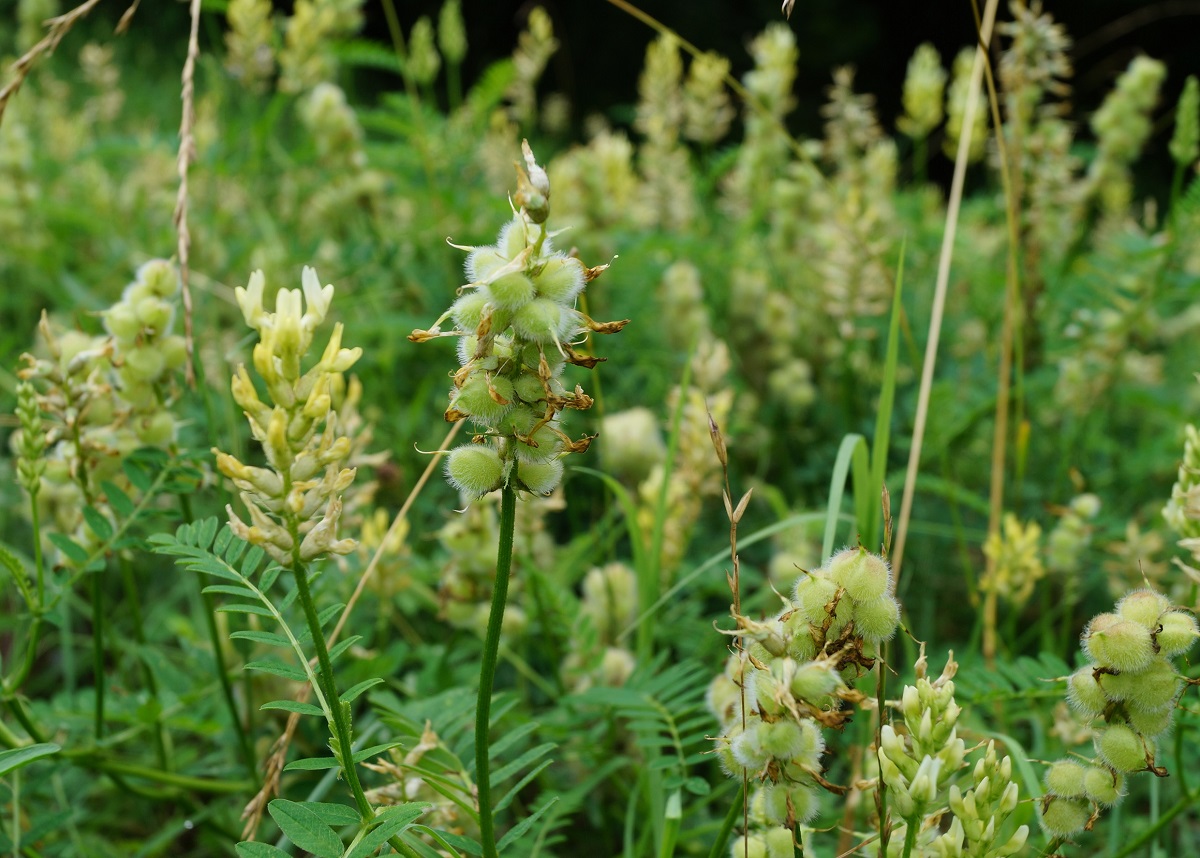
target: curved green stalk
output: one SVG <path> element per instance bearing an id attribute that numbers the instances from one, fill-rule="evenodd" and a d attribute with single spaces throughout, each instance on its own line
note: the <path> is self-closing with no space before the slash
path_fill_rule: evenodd
<path id="1" fill-rule="evenodd" d="M 516 488 L 510 484 L 502 489 L 498 553 L 492 602 L 482 658 L 475 727 L 476 781 L 479 805 L 479 820 L 483 858 L 498 858 L 490 790 L 489 747 L 490 707 L 504 611 L 506 603 L 511 567 L 515 521 Z"/>
<path id="2" fill-rule="evenodd" d="M 303 564 L 296 559 L 293 570 L 297 584 L 298 594 L 309 628 L 317 654 L 320 669 L 317 678 L 326 699 L 338 748 L 337 753 L 363 822 L 370 822 L 375 816 L 374 811 L 366 797 L 355 764 L 349 724 L 346 709 L 339 698 L 333 678 L 333 668 L 309 584 L 307 570 Z M 299 543 L 297 539 L 295 553 L 299 553 Z"/>
<path id="3" fill-rule="evenodd" d="M 92 573 L 91 591 L 92 613 L 92 629 L 94 688 L 94 732 L 98 742 L 103 736 L 106 680 L 104 666 L 104 616 L 102 582 L 103 568 Z"/>

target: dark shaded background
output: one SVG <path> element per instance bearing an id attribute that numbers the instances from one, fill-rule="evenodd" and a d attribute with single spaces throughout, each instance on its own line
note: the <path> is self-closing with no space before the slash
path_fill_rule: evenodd
<path id="1" fill-rule="evenodd" d="M 890 127 L 900 110 L 901 86 L 909 57 L 920 42 L 932 41 L 948 66 L 957 51 L 974 40 L 974 19 L 969 1 L 892 3 L 882 0 L 797 0 L 790 22 L 800 47 L 795 130 L 814 134 L 819 127 L 819 109 L 834 66 L 850 63 L 858 67 L 856 89 L 876 94 L 882 119 Z M 489 63 L 509 54 L 530 8 L 539 4 L 548 9 L 563 45 L 547 72 L 546 88 L 566 92 L 574 104 L 620 116 L 636 97 L 636 85 L 646 46 L 656 34 L 605 0 L 463 1 L 470 45 L 466 74 L 468 81 Z M 1173 104 L 1187 74 L 1200 73 L 1200 0 L 1166 0 L 1148 3 L 1131 0 L 1075 0 L 1045 4 L 1075 40 L 1075 104 L 1078 119 L 1095 109 L 1117 75 L 1139 51 L 1166 62 L 1170 74 L 1164 90 L 1165 104 Z M 739 77 L 751 65 L 746 45 L 769 22 L 784 20 L 776 0 L 643 0 L 636 5 L 702 49 L 716 50 L 730 58 Z M 397 4 L 406 32 L 421 14 L 436 17 L 441 0 L 417 0 Z M 373 4 L 368 11 L 368 32 L 380 39 L 388 38 L 381 6 Z M 1000 19 L 1011 17 L 1004 3 Z"/>

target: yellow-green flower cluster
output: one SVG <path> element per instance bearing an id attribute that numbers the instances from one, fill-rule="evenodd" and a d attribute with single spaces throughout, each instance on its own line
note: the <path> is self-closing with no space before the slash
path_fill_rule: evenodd
<path id="1" fill-rule="evenodd" d="M 936 48 L 930 43 L 924 43 L 919 46 L 908 64 L 902 97 L 905 114 L 896 123 L 901 132 L 914 139 L 923 140 L 941 123 L 943 116 L 943 98 L 947 76 Z"/>
<path id="2" fill-rule="evenodd" d="M 604 269 L 588 269 L 577 259 L 555 250 L 545 225 L 549 212 L 550 183 L 525 143 L 525 166 L 518 168 L 517 212 L 500 233 L 496 244 L 472 248 L 465 265 L 469 281 L 460 296 L 429 331 L 417 330 L 409 338 L 417 343 L 439 336 L 457 336 L 460 368 L 455 374 L 446 421 L 469 419 L 478 429 L 473 443 L 455 448 L 447 456 L 447 475 L 453 486 L 474 499 L 507 485 L 538 495 L 548 495 L 561 481 L 564 454 L 587 450 L 591 437 L 572 441 L 561 428 L 559 415 L 563 409 L 588 409 L 593 401 L 578 385 L 569 391 L 560 378 L 566 363 L 591 368 L 602 359 L 581 355 L 572 348 L 572 341 L 583 332 L 616 333 L 628 322 L 596 323 L 573 306 L 586 284 Z M 442 333 L 440 325 L 451 319 L 454 330 Z"/>
<path id="3" fill-rule="evenodd" d="M 252 91 L 261 91 L 269 81 L 274 71 L 275 64 L 274 43 L 275 38 L 271 0 L 230 0 L 226 14 L 228 29 L 225 36 L 226 48 L 225 65 L 232 76 Z"/>
<path id="4" fill-rule="evenodd" d="M 514 121 L 523 126 L 531 125 L 537 117 L 537 101 L 536 86 L 550 58 L 558 49 L 559 43 L 554 34 L 552 22 L 547 12 L 540 5 L 530 12 L 526 28 L 518 37 L 518 46 L 512 57 L 515 75 L 506 92 L 510 105 L 509 114 Z"/>
<path id="5" fill-rule="evenodd" d="M 1129 167 L 1141 151 L 1151 132 L 1151 112 L 1158 99 L 1160 87 L 1166 75 L 1165 64 L 1145 56 L 1138 56 L 1130 64 L 1092 118 L 1091 127 L 1097 137 L 1097 153 L 1090 166 L 1088 178 L 1105 211 L 1114 214 L 1126 212 L 1131 198 L 1132 188 Z"/>
<path id="6" fill-rule="evenodd" d="M 321 357 L 306 371 L 302 366 L 317 327 L 326 319 L 334 293 L 332 285 L 321 287 L 315 270 L 305 267 L 302 277 L 302 289 L 280 289 L 274 313 L 264 309 L 265 278 L 260 270 L 253 273 L 247 287 L 235 290 L 246 324 L 257 331 L 260 338 L 253 351 L 253 366 L 264 384 L 271 404 L 263 403 L 245 366 L 239 366 L 231 384 L 234 399 L 247 416 L 253 437 L 263 446 L 268 468 L 248 466 L 229 454 L 214 449 L 219 470 L 235 483 L 249 512 L 250 524 L 245 524 L 229 506 L 230 525 L 237 536 L 266 550 L 280 564 L 291 569 L 329 553 L 346 554 L 355 549 L 354 539 L 337 539 L 343 493 L 354 480 L 356 469 L 344 467 L 354 445 L 349 437 L 339 433 L 334 401 L 344 382 L 342 375 L 361 357 L 361 348 L 342 348 L 342 323 L 336 324 Z"/>
<path id="7" fill-rule="evenodd" d="M 1172 158 L 1180 169 L 1186 169 L 1194 165 L 1200 154 L 1200 82 L 1194 75 L 1188 77 L 1177 106 L 1174 132 L 1168 147 Z"/>
<path id="8" fill-rule="evenodd" d="M 1161 512 L 1168 526 L 1186 540 L 1195 540 L 1200 537 L 1200 433 L 1194 425 L 1188 424 L 1185 430 L 1184 453 L 1170 499 Z"/>
<path id="9" fill-rule="evenodd" d="M 584 576 L 580 606 L 580 619 L 588 626 L 587 633 L 571 635 L 571 650 L 563 662 L 562 675 L 573 691 L 580 692 L 594 686 L 615 687 L 623 686 L 636 667 L 635 655 L 621 643 L 621 634 L 631 627 L 636 618 L 637 602 L 636 574 L 626 563 L 614 562 L 601 567 L 594 567 Z"/>
<path id="10" fill-rule="evenodd" d="M 467 53 L 467 39 L 465 25 L 462 17 L 461 0 L 446 0 L 440 10 L 437 30 L 438 44 L 447 61 L 452 65 L 460 65 Z"/>
<path id="11" fill-rule="evenodd" d="M 427 16 L 421 16 L 415 23 L 410 34 L 406 64 L 406 70 L 417 83 L 423 86 L 429 86 L 436 78 L 441 66 L 441 58 L 437 49 L 434 29 L 431 19 Z"/>
<path id="12" fill-rule="evenodd" d="M 186 359 L 183 338 L 172 333 L 175 295 L 179 285 L 176 269 L 161 259 L 145 263 L 117 303 L 101 314 L 109 335 L 92 337 L 78 330 L 59 331 L 44 314 L 39 327 L 47 352 L 45 356 L 23 355 L 26 366 L 17 374 L 37 389 L 36 410 L 45 417 L 45 458 L 38 493 L 44 519 L 60 532 L 87 544 L 90 538 L 81 518 L 84 504 L 107 513 L 101 483 L 109 480 L 128 491 L 128 483 L 121 475 L 121 461 L 140 446 L 167 447 L 174 442 L 177 423 L 170 409 L 176 397 L 175 376 Z M 25 442 L 19 432 L 12 441 L 20 451 Z"/>
<path id="13" fill-rule="evenodd" d="M 723 138 L 728 131 L 735 114 L 725 87 L 725 78 L 729 74 L 730 60 L 713 52 L 706 52 L 692 59 L 683 89 L 684 137 L 703 145 L 711 145 Z"/>
<path id="14" fill-rule="evenodd" d="M 1094 527 L 1091 523 L 1100 510 L 1100 500 L 1095 494 L 1085 493 L 1073 498 L 1052 531 L 1048 535 L 1046 546 L 1046 564 L 1050 571 L 1061 574 L 1078 571 L 1081 556 L 1090 544 Z"/>
<path id="15" fill-rule="evenodd" d="M 1014 605 L 1021 606 L 1028 600 L 1036 583 L 1044 577 L 1045 571 L 1041 558 L 1041 527 L 1033 521 L 1023 525 L 1013 513 L 1005 513 L 1000 531 L 989 535 L 983 547 L 983 552 L 991 562 L 991 571 L 980 581 L 980 589 L 986 592 L 994 591 Z"/>
<path id="16" fill-rule="evenodd" d="M 946 112 L 947 116 L 946 129 L 943 151 L 950 158 L 956 157 L 960 139 L 964 135 L 968 99 L 971 95 L 971 81 L 975 52 L 975 48 L 964 48 L 956 56 L 952 66 L 951 81 L 947 91 Z M 988 116 L 986 100 L 978 88 L 976 94 L 977 101 L 972 123 L 968 153 L 968 162 L 977 162 L 983 157 L 987 141 Z"/>
<path id="17" fill-rule="evenodd" d="M 292 16 L 286 21 L 283 47 L 278 56 L 280 71 L 279 89 L 286 92 L 301 92 L 323 81 L 331 80 L 336 69 L 336 60 L 332 48 L 335 41 L 353 34 L 362 26 L 362 0 L 297 0 Z"/>
<path id="18" fill-rule="evenodd" d="M 737 635 L 746 644 L 745 651 L 731 656 L 722 675 L 715 678 L 708 691 L 708 706 L 723 725 L 717 748 L 718 758 L 729 775 L 758 782 L 750 804 L 752 830 L 736 840 L 735 855 L 745 846 L 749 854 L 776 854 L 767 847 L 783 828 L 789 834 L 796 824 L 812 818 L 819 809 L 818 788 L 830 786 L 822 777 L 823 727 L 842 728 L 851 714 L 842 701 L 861 701 L 864 697 L 852 687 L 853 682 L 874 665 L 873 649 L 894 634 L 899 622 L 899 607 L 892 594 L 892 577 L 886 560 L 861 548 L 851 548 L 834 555 L 824 568 L 805 573 L 782 611 L 763 622 L 739 615 Z"/>
<path id="19" fill-rule="evenodd" d="M 1094 743 L 1096 758 L 1089 765 L 1070 759 L 1052 763 L 1046 774 L 1047 792 L 1040 805 L 1041 825 L 1051 837 L 1066 837 L 1083 829 L 1101 810 L 1117 803 L 1124 795 L 1124 776 L 1142 770 L 1165 776 L 1166 770 L 1155 765 L 1155 739 L 1169 729 L 1184 683 L 1172 660 L 1186 654 L 1200 635 L 1200 628 L 1191 613 L 1172 605 L 1167 597 L 1151 589 L 1133 590 L 1117 603 L 1113 612 L 1095 616 L 1081 638 L 1084 652 L 1090 661 L 1067 679 L 1067 699 L 1072 709 L 1083 719 L 1096 724 Z"/>

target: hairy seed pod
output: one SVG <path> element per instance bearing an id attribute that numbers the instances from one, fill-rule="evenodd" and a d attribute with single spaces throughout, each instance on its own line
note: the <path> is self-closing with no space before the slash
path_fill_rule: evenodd
<path id="1" fill-rule="evenodd" d="M 900 605 L 892 596 L 884 594 L 871 601 L 860 603 L 854 607 L 853 617 L 856 629 L 868 643 L 878 644 L 891 638 L 898 628 L 900 619 Z"/>
<path id="2" fill-rule="evenodd" d="M 1149 589 L 1139 589 L 1129 593 L 1116 604 L 1115 613 L 1123 619 L 1135 622 L 1153 631 L 1157 626 L 1161 615 L 1171 607 L 1170 601 L 1166 596 Z"/>
<path id="3" fill-rule="evenodd" d="M 1067 837 L 1084 829 L 1090 817 L 1090 807 L 1086 801 L 1075 798 L 1066 798 L 1050 794 L 1045 797 L 1041 808 L 1040 821 L 1043 829 L 1050 837 Z"/>
<path id="4" fill-rule="evenodd" d="M 458 328 L 464 331 L 473 332 L 478 328 L 483 316 L 484 310 L 491 296 L 485 289 L 471 289 L 466 291 L 451 305 L 450 316 Z"/>
<path id="5" fill-rule="evenodd" d="M 496 306 L 506 310 L 515 311 L 529 303 L 535 296 L 535 289 L 533 283 L 524 273 L 514 272 L 500 277 L 490 282 L 487 287 L 487 291 Z"/>
<path id="6" fill-rule="evenodd" d="M 1101 730 L 1094 739 L 1094 746 L 1097 753 L 1105 763 L 1118 772 L 1133 772 L 1146 768 L 1146 751 L 1141 737 L 1129 726 L 1122 724 L 1116 724 Z"/>
<path id="7" fill-rule="evenodd" d="M 1120 619 L 1116 614 L 1099 614 L 1089 623 L 1082 642 L 1085 653 L 1098 665 L 1121 671 L 1141 671 L 1148 665 L 1154 653 L 1150 630 L 1138 623 Z"/>
<path id="8" fill-rule="evenodd" d="M 1160 648 L 1160 654 L 1165 657 L 1170 658 L 1185 654 L 1193 645 L 1200 634 L 1195 617 L 1190 613 L 1183 611 L 1170 611 L 1163 614 L 1159 620 L 1162 627 L 1155 638 Z"/>
<path id="9" fill-rule="evenodd" d="M 1087 798 L 1104 807 L 1109 807 L 1117 803 L 1124 794 L 1124 776 L 1104 766 L 1091 766 L 1085 770 L 1083 784 L 1084 794 Z"/>
<path id="10" fill-rule="evenodd" d="M 1085 791 L 1085 767 L 1074 760 L 1058 760 L 1047 769 L 1044 780 L 1047 790 L 1057 795 L 1069 798 L 1081 796 Z"/>
<path id="11" fill-rule="evenodd" d="M 833 556 L 827 564 L 829 578 L 836 584 L 844 588 L 849 596 L 857 602 L 871 602 L 886 594 L 890 586 L 890 569 L 886 561 L 860 547 L 841 551 Z"/>
<path id="12" fill-rule="evenodd" d="M 527 490 L 534 494 L 547 495 L 555 489 L 561 481 L 563 472 L 563 462 L 557 458 L 544 462 L 518 462 L 517 477 Z"/>
<path id="13" fill-rule="evenodd" d="M 456 448 L 448 454 L 446 464 L 446 473 L 449 480 L 456 488 L 473 497 L 480 497 L 501 486 L 504 466 L 497 452 L 490 446 L 474 444 L 468 444 Z"/>
<path id="14" fill-rule="evenodd" d="M 1079 714 L 1087 718 L 1097 717 L 1102 714 L 1109 701 L 1104 689 L 1097 681 L 1090 666 L 1085 666 L 1074 673 L 1068 678 L 1067 689 L 1067 696 L 1068 704 Z"/>

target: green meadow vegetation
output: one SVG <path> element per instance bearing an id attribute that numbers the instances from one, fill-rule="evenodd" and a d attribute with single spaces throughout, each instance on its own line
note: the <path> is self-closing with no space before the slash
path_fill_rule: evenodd
<path id="1" fill-rule="evenodd" d="M 382 2 L 391 41 L 364 37 L 364 0 L 190 0 L 176 57 L 138 31 L 154 4 L 135 4 L 117 24 L 53 0 L 19 0 L 0 15 L 0 379 L 8 444 L 0 465 L 0 853 L 16 856 L 490 857 L 1179 856 L 1200 853 L 1195 639 L 1200 636 L 1200 85 L 1146 54 L 1133 58 L 1089 117 L 1072 117 L 1072 39 L 1041 2 L 984 3 L 957 57 L 922 44 L 903 77 L 903 117 L 887 128 L 847 66 L 822 83 L 797 80 L 801 6 L 790 4 L 734 58 L 706 51 L 622 0 L 651 40 L 624 121 L 565 98 L 548 69 L 561 45 L 549 13 L 531 4 L 512 54 L 467 79 L 469 1 L 403 28 L 392 0 Z M 824 91 L 819 137 L 788 131 L 799 87 Z"/>

